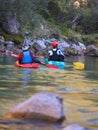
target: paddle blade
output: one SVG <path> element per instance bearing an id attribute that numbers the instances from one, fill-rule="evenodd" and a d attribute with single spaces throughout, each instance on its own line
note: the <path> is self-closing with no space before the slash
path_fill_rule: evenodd
<path id="1" fill-rule="evenodd" d="M 58 66 L 53 65 L 49 64 L 47 64 L 46 67 L 49 68 L 58 69 Z"/>
<path id="2" fill-rule="evenodd" d="M 10 55 L 16 58 L 20 57 L 16 54 L 12 54 Z"/>
<path id="3" fill-rule="evenodd" d="M 85 65 L 83 63 L 79 62 L 74 62 L 73 64 L 75 69 L 84 69 Z"/>

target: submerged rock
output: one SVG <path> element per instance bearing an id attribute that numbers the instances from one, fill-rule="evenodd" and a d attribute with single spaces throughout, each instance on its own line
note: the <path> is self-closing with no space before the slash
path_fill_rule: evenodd
<path id="1" fill-rule="evenodd" d="M 81 126 L 80 126 L 77 124 L 73 124 L 71 125 L 70 125 L 66 127 L 63 129 L 61 130 L 90 130 L 85 128 Z"/>

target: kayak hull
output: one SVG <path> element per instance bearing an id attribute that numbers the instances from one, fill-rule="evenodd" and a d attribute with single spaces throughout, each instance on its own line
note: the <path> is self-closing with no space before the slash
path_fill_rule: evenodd
<path id="1" fill-rule="evenodd" d="M 48 59 L 45 59 L 45 63 L 47 64 L 56 66 L 60 69 L 64 69 L 66 65 L 66 63 L 61 61 L 48 61 Z"/>
<path id="2" fill-rule="evenodd" d="M 36 63 L 23 64 L 20 64 L 19 61 L 16 61 L 15 64 L 15 66 L 25 68 L 32 68 L 36 69 L 40 67 L 40 64 Z"/>

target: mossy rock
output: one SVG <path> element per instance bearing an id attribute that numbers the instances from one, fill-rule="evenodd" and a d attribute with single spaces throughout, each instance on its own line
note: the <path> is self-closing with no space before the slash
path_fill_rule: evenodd
<path id="1" fill-rule="evenodd" d="M 17 44 L 23 43 L 24 38 L 23 37 L 21 34 L 9 34 L 2 31 L 2 29 L 0 29 L 0 35 L 2 35 L 5 39 L 7 41 L 12 41 L 16 43 Z"/>

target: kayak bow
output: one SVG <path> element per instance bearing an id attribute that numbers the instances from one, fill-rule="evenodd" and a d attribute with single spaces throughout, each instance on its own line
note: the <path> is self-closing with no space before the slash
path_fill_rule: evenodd
<path id="1" fill-rule="evenodd" d="M 59 61 L 48 61 L 47 57 L 45 60 L 45 63 L 48 65 L 46 66 L 51 66 L 51 68 L 55 68 L 64 69 L 66 64 L 65 62 Z M 50 67 L 48 67 L 48 68 L 49 68 Z"/>
<path id="2" fill-rule="evenodd" d="M 24 64 L 20 64 L 19 61 L 16 61 L 15 64 L 15 66 L 25 68 L 32 68 L 36 69 L 40 67 L 40 64 L 36 63 L 32 63 Z"/>

